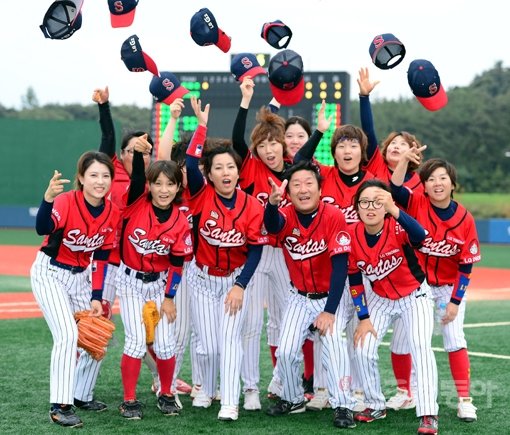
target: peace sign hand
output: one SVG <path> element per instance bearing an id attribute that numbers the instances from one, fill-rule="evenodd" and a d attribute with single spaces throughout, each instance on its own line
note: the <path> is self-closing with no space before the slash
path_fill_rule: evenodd
<path id="1" fill-rule="evenodd" d="M 269 197 L 268 200 L 271 205 L 279 205 L 279 204 L 285 195 L 285 190 L 288 183 L 287 179 L 284 180 L 280 186 L 279 186 L 275 183 L 271 177 L 270 178 L 269 176 L 268 181 L 271 187 L 271 192 Z"/>
<path id="2" fill-rule="evenodd" d="M 54 170 L 54 174 L 50 181 L 47 189 L 44 195 L 44 200 L 47 202 L 53 202 L 57 195 L 64 191 L 64 185 L 71 182 L 67 179 L 62 179 L 62 174 L 56 170 Z"/>

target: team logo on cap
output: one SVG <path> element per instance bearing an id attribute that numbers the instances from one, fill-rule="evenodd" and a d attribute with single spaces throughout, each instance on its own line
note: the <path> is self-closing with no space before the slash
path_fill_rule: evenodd
<path id="1" fill-rule="evenodd" d="M 170 92 L 174 89 L 175 85 L 174 84 L 170 79 L 166 78 L 162 81 L 162 85 L 166 88 L 165 89 Z"/>
<path id="2" fill-rule="evenodd" d="M 430 95 L 434 95 L 438 92 L 439 88 L 436 83 L 432 83 L 428 88 Z"/>
<path id="3" fill-rule="evenodd" d="M 384 39 L 382 35 L 379 35 L 374 38 L 373 43 L 376 49 L 380 48 L 384 42 Z"/>
<path id="4" fill-rule="evenodd" d="M 243 57 L 241 60 L 241 62 L 245 69 L 249 69 L 253 67 L 253 64 L 251 60 L 247 57 Z"/>
<path id="5" fill-rule="evenodd" d="M 124 6 L 122 1 L 120 0 L 118 0 L 113 3 L 116 12 L 121 13 L 124 11 Z"/>

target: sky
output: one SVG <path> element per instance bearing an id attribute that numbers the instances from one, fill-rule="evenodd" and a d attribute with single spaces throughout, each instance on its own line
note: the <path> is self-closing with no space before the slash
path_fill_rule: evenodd
<path id="1" fill-rule="evenodd" d="M 413 59 L 428 59 L 436 67 L 446 90 L 459 86 L 468 86 L 476 76 L 490 69 L 500 60 L 505 68 L 510 66 L 510 51 L 506 35 L 510 5 L 500 0 L 430 0 L 415 2 L 407 0 L 364 1 L 350 0 L 261 0 L 254 2 L 225 0 L 205 1 L 139 0 L 134 23 L 127 28 L 111 28 L 107 0 L 84 0 L 82 11 L 83 26 L 68 40 L 45 39 L 39 27 L 52 0 L 3 1 L 0 19 L 0 31 L 3 37 L 0 89 L 0 105 L 20 109 L 22 97 L 30 86 L 34 88 L 39 104 L 56 103 L 90 103 L 93 89 L 109 85 L 111 104 L 135 104 L 141 107 L 150 107 L 153 100 L 148 88 L 152 76 L 150 72 L 137 73 L 129 72 L 119 56 L 122 42 L 134 33 L 138 36 L 143 49 L 156 63 L 161 71 L 229 71 L 231 53 L 246 52 L 276 54 L 276 50 L 259 36 L 264 23 L 280 19 L 292 29 L 293 36 L 288 47 L 302 56 L 305 71 L 345 71 L 351 75 L 351 99 L 357 98 L 356 78 L 360 67 L 369 67 L 372 78 L 381 81 L 372 94 L 372 100 L 407 98 L 413 97 L 407 82 L 407 67 Z M 233 40 L 230 53 L 224 53 L 214 46 L 202 47 L 195 44 L 189 33 L 190 18 L 202 7 L 208 7 L 215 17 L 218 24 Z M 390 70 L 382 70 L 373 65 L 368 50 L 373 37 L 384 33 L 392 33 L 406 46 L 406 55 L 401 64 Z"/>

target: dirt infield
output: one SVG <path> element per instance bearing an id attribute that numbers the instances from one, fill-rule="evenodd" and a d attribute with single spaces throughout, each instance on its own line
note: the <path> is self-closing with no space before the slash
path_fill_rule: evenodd
<path id="1" fill-rule="evenodd" d="M 469 301 L 482 300 L 510 300 L 510 269 L 483 268 L 474 266 L 471 282 L 468 291 Z M 31 265 L 39 248 L 35 246 L 24 246 L 2 245 L 0 249 L 0 275 L 23 276 L 29 276 Z M 39 309 L 32 293 L 16 293 L 0 293 L 0 319 L 29 318 L 41 317 L 42 313 Z M 118 302 L 116 301 L 113 312 L 118 313 Z"/>

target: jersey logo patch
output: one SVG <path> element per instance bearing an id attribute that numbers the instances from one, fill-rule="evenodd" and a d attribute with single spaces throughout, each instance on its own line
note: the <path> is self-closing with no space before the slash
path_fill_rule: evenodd
<path id="1" fill-rule="evenodd" d="M 295 237 L 300 237 L 300 232 L 299 228 L 294 228 L 292 231 L 292 235 L 297 236 Z"/>
<path id="2" fill-rule="evenodd" d="M 341 246 L 346 246 L 350 245 L 351 241 L 350 235 L 346 232 L 345 231 L 341 231 L 337 234 L 336 238 L 336 242 Z"/>
<path id="3" fill-rule="evenodd" d="M 478 252 L 478 247 L 476 243 L 473 243 L 469 249 L 469 251 L 472 255 L 476 255 Z"/>
<path id="4" fill-rule="evenodd" d="M 214 219 L 218 219 L 219 217 L 218 213 L 214 211 L 211 211 L 210 216 Z"/>

